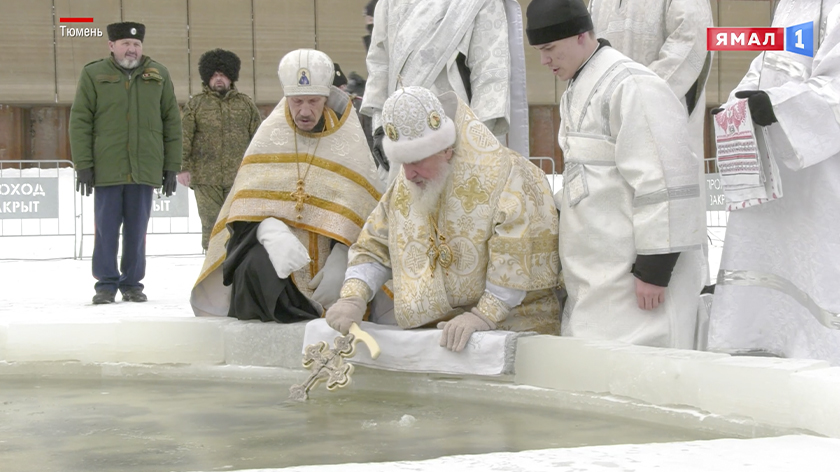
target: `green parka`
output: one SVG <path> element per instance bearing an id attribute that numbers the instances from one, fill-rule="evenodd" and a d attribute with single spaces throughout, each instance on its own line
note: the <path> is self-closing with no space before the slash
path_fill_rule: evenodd
<path id="1" fill-rule="evenodd" d="M 70 125 L 69 129 L 72 158 L 77 169 L 94 168 L 95 186 L 106 186 L 135 183 L 161 187 L 163 171 L 180 171 L 182 156 L 182 140 L 181 117 L 168 69 L 144 55 L 140 64 L 129 76 L 111 57 L 91 62 L 83 68 L 70 114 Z"/>

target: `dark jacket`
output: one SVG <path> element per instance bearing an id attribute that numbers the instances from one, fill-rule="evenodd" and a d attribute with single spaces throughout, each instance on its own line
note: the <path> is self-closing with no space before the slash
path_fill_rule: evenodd
<path id="1" fill-rule="evenodd" d="M 107 186 L 132 183 L 161 187 L 163 171 L 178 171 L 181 166 L 182 152 L 180 111 L 175 98 L 174 88 L 167 69 L 147 56 L 143 56 L 139 66 L 128 75 L 111 57 L 89 63 L 83 68 L 70 114 L 70 140 L 72 157 L 77 169 L 94 168 L 95 186 Z"/>
<path id="2" fill-rule="evenodd" d="M 204 92 L 191 98 L 184 111 L 183 120 L 183 154 L 182 171 L 189 171 L 191 175 L 191 184 L 232 186 L 238 169 L 249 144 L 261 122 L 259 111 L 251 98 L 232 88 L 224 96 L 204 85 Z"/>

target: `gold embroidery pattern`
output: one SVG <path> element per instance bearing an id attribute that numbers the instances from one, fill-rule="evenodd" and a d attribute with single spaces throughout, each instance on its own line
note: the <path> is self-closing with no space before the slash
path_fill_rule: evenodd
<path id="1" fill-rule="evenodd" d="M 465 210 L 470 214 L 480 204 L 485 204 L 489 202 L 490 196 L 488 192 L 484 189 L 476 176 L 472 176 L 468 179 L 459 185 L 454 189 L 454 193 L 460 200 Z"/>
<path id="2" fill-rule="evenodd" d="M 410 210 L 410 195 L 409 191 L 402 182 L 399 182 L 396 187 L 396 195 L 394 199 L 394 207 L 402 214 L 404 218 L 408 218 Z"/>
<path id="3" fill-rule="evenodd" d="M 490 292 L 485 292 L 481 298 L 476 308 L 479 311 L 492 321 L 497 324 L 505 320 L 508 316 L 511 310 L 512 309 Z"/>
<path id="4" fill-rule="evenodd" d="M 359 297 L 366 301 L 372 300 L 373 293 L 369 286 L 363 280 L 352 278 L 345 281 L 340 292 L 340 298 Z"/>

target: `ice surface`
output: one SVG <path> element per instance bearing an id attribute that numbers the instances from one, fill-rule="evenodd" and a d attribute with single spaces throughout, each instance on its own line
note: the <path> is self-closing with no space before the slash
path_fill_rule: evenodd
<path id="1" fill-rule="evenodd" d="M 825 369 L 829 366 L 825 361 L 784 359 L 761 357 L 733 357 L 706 362 L 699 372 L 698 392 L 700 408 L 720 414 L 746 416 L 769 424 L 782 425 L 790 425 L 795 423 L 797 413 L 794 409 L 793 386 L 793 373 L 815 369 Z"/>
<path id="2" fill-rule="evenodd" d="M 609 387 L 612 394 L 636 398 L 657 405 L 698 405 L 699 374 L 710 360 L 728 358 L 727 354 L 721 354 L 686 350 L 654 348 L 641 346 L 635 346 L 621 351 L 619 356 L 614 356 L 610 374 Z"/>
<path id="3" fill-rule="evenodd" d="M 542 335 L 519 338 L 517 346 L 515 365 L 515 383 L 551 388 L 559 390 L 604 393 L 610 392 L 610 375 L 613 364 L 618 356 L 631 346 L 620 343 L 589 341 L 575 338 L 559 337 Z"/>
<path id="4" fill-rule="evenodd" d="M 791 375 L 792 410 L 795 414 L 796 426 L 834 437 L 840 438 L 840 367 L 831 367 L 833 368 L 802 371 Z"/>
<path id="5" fill-rule="evenodd" d="M 433 472 L 483 472 L 487 471 L 522 472 L 743 472 L 751 471 L 770 472 L 836 472 L 840 458 L 840 440 L 803 436 L 785 436 L 781 437 L 745 440 L 729 439 L 658 444 L 599 446 L 563 449 L 548 449 L 515 453 L 503 452 L 490 454 L 452 456 L 422 461 L 355 464 L 286 468 L 281 472 Z M 279 471 L 282 469 L 261 469 L 261 472 Z"/>

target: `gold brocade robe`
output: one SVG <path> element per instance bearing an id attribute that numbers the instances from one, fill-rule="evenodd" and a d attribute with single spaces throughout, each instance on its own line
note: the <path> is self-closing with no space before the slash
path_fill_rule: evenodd
<path id="1" fill-rule="evenodd" d="M 221 210 L 213 230 L 202 270 L 191 295 L 191 303 L 197 316 L 208 315 L 227 316 L 230 300 L 230 288 L 222 285 L 222 264 L 226 256 L 226 244 L 230 236 L 227 225 L 236 221 L 259 222 L 270 216 L 283 221 L 307 249 L 312 263 L 292 273 L 291 277 L 298 289 L 309 298 L 314 292 L 308 288 L 308 283 L 324 265 L 330 252 L 330 238 L 349 246 L 355 241 L 365 220 L 381 196 L 381 184 L 357 115 L 348 96 L 334 88 L 324 111 L 325 129 L 319 133 L 296 131 L 284 97 L 261 125 L 247 150 L 232 189 Z M 294 194 L 299 176 L 304 179 L 306 198 L 299 220 Z M 335 109 L 343 111 L 340 119 L 336 116 Z"/>
<path id="2" fill-rule="evenodd" d="M 404 183 L 404 172 L 392 184 L 368 219 L 357 241 L 350 249 L 348 266 L 374 262 L 392 268 L 396 321 L 404 329 L 431 325 L 475 307 L 497 324 L 498 329 L 516 331 L 535 331 L 546 334 L 559 334 L 560 310 L 553 290 L 559 284 L 558 217 L 545 174 L 531 162 L 503 146 L 463 102 L 459 100 L 454 114 L 457 134 L 452 160 L 452 174 L 443 192 L 436 223 L 454 254 L 454 261 L 447 270 L 438 262 L 433 271 L 427 253 L 431 245 L 429 239 L 435 232 L 428 215 L 419 213 L 411 205 L 411 193 Z M 487 282 L 503 288 L 526 291 L 525 301 L 512 309 L 490 292 L 485 292 Z"/>

